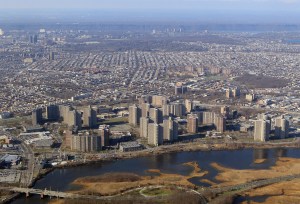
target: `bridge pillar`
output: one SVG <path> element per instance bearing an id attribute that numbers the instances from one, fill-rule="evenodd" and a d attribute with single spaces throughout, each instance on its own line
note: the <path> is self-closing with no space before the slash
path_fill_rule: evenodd
<path id="1" fill-rule="evenodd" d="M 26 192 L 26 197 L 27 199 L 30 195 L 29 192 Z"/>
<path id="2" fill-rule="evenodd" d="M 42 192 L 40 195 L 41 200 L 42 199 L 44 198 L 44 194 Z"/>

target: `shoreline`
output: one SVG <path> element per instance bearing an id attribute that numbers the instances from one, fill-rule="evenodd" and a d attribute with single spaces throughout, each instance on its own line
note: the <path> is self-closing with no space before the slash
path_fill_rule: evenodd
<path id="1" fill-rule="evenodd" d="M 142 157 L 146 157 L 160 155 L 165 154 L 182 152 L 211 151 L 221 151 L 225 150 L 230 151 L 248 149 L 262 149 L 285 148 L 300 148 L 300 143 L 287 143 L 283 145 L 282 143 L 259 143 L 261 144 L 253 143 L 217 143 L 207 144 L 199 143 L 191 142 L 193 143 L 174 144 L 172 145 L 160 146 L 150 151 L 149 149 L 145 150 L 130 152 L 120 152 L 116 155 L 111 153 L 110 157 L 93 159 L 85 161 L 71 162 L 64 165 L 59 165 L 48 169 L 44 172 L 39 174 L 31 183 L 27 188 L 33 188 L 36 182 L 46 176 L 53 171 L 57 169 L 71 168 L 85 165 L 89 165 L 98 164 L 102 162 L 106 162 L 137 158 Z M 16 193 L 7 200 L 2 203 L 10 203 L 22 195 L 20 193 Z"/>
<path id="2" fill-rule="evenodd" d="M 120 160 L 137 158 L 142 157 L 146 157 L 160 155 L 165 154 L 182 152 L 211 151 L 221 151 L 225 150 L 230 151 L 246 149 L 261 149 L 284 148 L 300 148 L 300 144 L 296 143 L 290 143 L 285 145 L 274 143 L 263 143 L 259 144 L 249 143 L 216 143 L 208 145 L 204 144 L 194 143 L 186 143 L 178 145 L 178 144 L 174 145 L 160 146 L 156 149 L 150 152 L 149 151 L 145 152 L 145 150 L 129 152 L 119 152 L 117 156 L 112 153 L 110 157 L 104 158 L 93 159 L 85 161 L 71 162 L 64 165 L 58 165 L 49 169 L 49 170 L 42 174 L 37 177 L 33 182 L 34 187 L 35 182 L 49 173 L 56 169 L 69 168 L 78 166 L 95 164 L 103 162 L 116 161 Z M 178 147 L 175 149 L 171 148 L 173 147 Z"/>

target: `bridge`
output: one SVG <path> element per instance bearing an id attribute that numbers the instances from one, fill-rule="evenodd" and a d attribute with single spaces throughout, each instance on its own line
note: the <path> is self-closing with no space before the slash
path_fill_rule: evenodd
<path id="1" fill-rule="evenodd" d="M 263 179 L 249 182 L 235 185 L 231 186 L 227 186 L 218 188 L 213 187 L 211 188 L 206 189 L 209 190 L 214 193 L 220 194 L 232 191 L 244 191 L 260 187 L 270 185 L 276 183 L 293 180 L 294 179 L 300 178 L 300 174 L 296 174 L 292 175 L 289 175 L 271 178 L 267 179 Z"/>
<path id="2" fill-rule="evenodd" d="M 56 191 L 44 189 L 25 188 L 17 187 L 0 187 L 0 190 L 10 191 L 12 192 L 21 193 L 25 193 L 27 197 L 31 194 L 40 195 L 42 199 L 45 196 L 60 198 L 66 198 L 79 199 L 77 198 L 84 199 L 102 199 L 109 198 L 109 196 L 100 196 L 88 195 L 84 195 L 72 193 Z"/>
<path id="3" fill-rule="evenodd" d="M 122 195 L 135 191 L 140 190 L 140 191 L 147 188 L 164 188 L 168 186 L 154 185 L 150 185 L 152 186 L 146 186 L 129 189 L 121 193 L 116 194 L 111 196 L 104 196 L 88 195 L 84 195 L 73 193 L 64 192 L 47 190 L 47 189 L 42 190 L 42 189 L 27 188 L 15 187 L 0 187 L 0 190 L 10 191 L 12 192 L 21 193 L 25 193 L 27 197 L 31 194 L 40 195 L 43 199 L 45 195 L 46 196 L 57 198 L 81 199 L 83 199 L 102 200 L 114 198 L 113 197 Z M 207 203 L 205 199 L 201 193 L 197 191 L 192 189 L 188 189 L 184 187 L 176 187 L 179 189 L 199 195 L 201 199 L 201 204 L 205 204 Z"/>
<path id="4" fill-rule="evenodd" d="M 110 199 L 116 196 L 123 195 L 132 191 L 141 190 L 145 188 L 150 188 L 167 187 L 165 186 L 160 186 L 155 185 L 151 186 L 146 186 L 129 189 L 121 193 L 110 196 L 85 195 L 73 193 L 57 191 L 50 190 L 44 189 L 25 188 L 17 187 L 0 187 L 0 190 L 13 192 L 20 193 L 24 193 L 28 196 L 32 194 L 40 195 L 42 199 L 45 196 L 60 198 L 81 199 L 88 199 L 99 200 Z M 197 191 L 192 189 L 188 189 L 183 187 L 177 187 L 189 192 L 197 194 L 202 198 L 202 203 L 206 203 L 205 199 L 202 194 L 202 191 L 209 191 L 218 194 L 222 194 L 227 192 L 238 191 L 244 191 L 248 190 L 281 182 L 285 181 L 289 181 L 298 178 L 300 178 L 300 174 L 296 174 L 294 175 L 289 175 L 272 178 L 258 180 L 231 186 L 219 187 L 214 187 L 202 188 L 202 190 Z"/>

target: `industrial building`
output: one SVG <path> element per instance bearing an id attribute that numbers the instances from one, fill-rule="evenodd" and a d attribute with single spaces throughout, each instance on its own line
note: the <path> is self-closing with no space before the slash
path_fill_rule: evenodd
<path id="1" fill-rule="evenodd" d="M 3 168 L 17 165 L 20 163 L 21 157 L 18 155 L 13 155 L 7 154 L 3 156 L 0 159 L 0 166 L 5 167 Z"/>
<path id="2" fill-rule="evenodd" d="M 120 151 L 122 152 L 137 151 L 144 149 L 143 145 L 142 145 L 136 141 L 133 141 L 129 142 L 121 142 L 119 146 Z"/>

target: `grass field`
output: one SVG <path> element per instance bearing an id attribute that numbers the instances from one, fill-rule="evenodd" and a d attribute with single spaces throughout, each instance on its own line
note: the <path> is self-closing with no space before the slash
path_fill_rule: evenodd
<path id="1" fill-rule="evenodd" d="M 6 119 L 0 119 L 0 126 L 2 126 L 13 127 L 18 126 L 25 123 L 31 123 L 31 116 L 25 116 L 23 117 L 18 117 Z"/>
<path id="2" fill-rule="evenodd" d="M 103 124 L 112 125 L 126 123 L 128 122 L 128 118 L 126 117 L 117 117 L 115 118 L 107 119 L 104 121 L 100 122 L 100 124 Z"/>
<path id="3" fill-rule="evenodd" d="M 170 194 L 173 192 L 169 189 L 163 188 L 148 188 L 144 190 L 141 193 L 146 196 L 165 196 Z"/>

